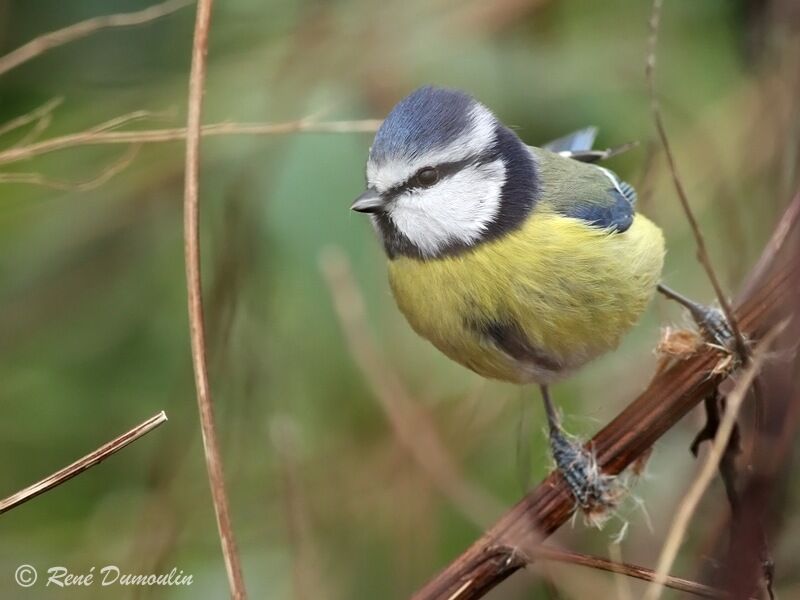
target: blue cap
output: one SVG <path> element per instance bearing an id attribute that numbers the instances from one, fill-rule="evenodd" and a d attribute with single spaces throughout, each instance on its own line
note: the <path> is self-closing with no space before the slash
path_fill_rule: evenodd
<path id="1" fill-rule="evenodd" d="M 376 163 L 382 163 L 392 160 L 409 160 L 438 148 L 445 147 L 457 139 L 470 125 L 470 111 L 477 103 L 470 95 L 460 91 L 429 86 L 425 86 L 416 90 L 398 103 L 384 121 L 377 133 L 370 151 L 370 160 Z"/>

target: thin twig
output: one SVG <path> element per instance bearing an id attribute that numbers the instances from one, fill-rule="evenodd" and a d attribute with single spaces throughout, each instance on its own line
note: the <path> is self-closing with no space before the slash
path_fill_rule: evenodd
<path id="1" fill-rule="evenodd" d="M 52 121 L 54 111 L 62 102 L 63 98 L 54 98 L 40 107 L 26 114 L 11 120 L 0 128 L 0 135 L 13 131 L 34 121 L 34 126 L 20 139 L 11 147 L 19 147 L 28 145 L 32 143 L 48 128 Z"/>
<path id="2" fill-rule="evenodd" d="M 713 267 L 700 226 L 692 210 L 682 181 L 679 175 L 675 158 L 672 152 L 661 112 L 656 89 L 655 77 L 657 48 L 663 5 L 663 0 L 653 0 L 651 11 L 649 49 L 645 68 L 651 102 L 651 109 L 658 134 L 663 147 L 672 179 L 682 207 L 695 239 L 696 247 L 696 255 L 714 289 L 717 299 L 733 335 L 736 355 L 746 367 L 750 359 L 750 352 L 730 304 Z M 755 447 L 751 457 L 760 455 L 761 436 L 761 427 L 764 421 L 765 403 L 760 386 L 756 379 L 754 387 L 754 424 L 755 432 L 754 443 Z M 723 466 L 724 477 L 729 497 L 735 510 L 737 492 L 731 483 L 735 473 L 730 462 L 725 462 Z M 762 532 L 761 536 L 763 543 L 762 553 L 766 558 L 771 555 L 766 543 L 766 535 Z M 768 567 L 764 574 L 771 596 L 771 573 Z M 763 564 L 767 565 L 773 564 L 769 557 Z"/>
<path id="3" fill-rule="evenodd" d="M 167 421 L 167 415 L 162 411 L 97 449 L 67 466 L 36 483 L 0 501 L 0 515 L 63 483 L 100 463 L 110 456 Z"/>
<path id="4" fill-rule="evenodd" d="M 188 137 L 186 127 L 135 131 L 96 131 L 96 127 L 89 130 L 48 139 L 28 146 L 11 148 L 0 152 L 0 164 L 8 164 L 52 152 L 79 146 L 112 144 L 147 143 L 160 143 L 184 140 Z M 371 119 L 366 120 L 319 122 L 303 119 L 294 121 L 281 123 L 239 123 L 225 122 L 206 125 L 201 128 L 201 136 L 240 135 L 273 135 L 297 133 L 370 133 L 377 129 L 382 121 Z"/>
<path id="5" fill-rule="evenodd" d="M 81 182 L 74 182 L 50 178 L 40 173 L 0 173 L 0 184 L 6 184 L 11 183 L 36 185 L 53 189 L 69 191 L 88 191 L 99 187 L 124 170 L 132 163 L 139 151 L 141 145 L 131 145 L 129 149 L 117 160 L 92 179 Z"/>
<path id="6" fill-rule="evenodd" d="M 51 114 L 63 101 L 62 97 L 57 97 L 50 100 L 44 104 L 25 114 L 17 117 L 3 124 L 0 128 L 0 136 L 4 135 L 12 131 L 36 121 L 40 120 L 45 116 Z"/>
<path id="7" fill-rule="evenodd" d="M 213 0 L 199 0 L 192 47 L 192 58 L 189 82 L 186 145 L 186 155 L 184 197 L 184 240 L 191 349 L 200 421 L 207 469 L 221 544 L 232 598 L 239 600 L 246 598 L 246 591 L 229 511 L 229 506 L 214 419 L 213 406 L 207 368 L 200 260 L 199 219 L 199 177 L 202 104 L 206 70 L 206 58 Z"/>
<path id="8" fill-rule="evenodd" d="M 645 600 L 658 600 L 663 590 L 663 579 L 672 567 L 692 516 L 716 472 L 732 434 L 741 405 L 766 358 L 766 353 L 780 331 L 781 327 L 774 327 L 762 341 L 752 356 L 749 365 L 744 371 L 732 392 L 728 395 L 724 414 L 709 452 L 695 479 L 679 505 L 662 548 L 656 571 L 657 575 L 656 581 L 647 589 Z"/>
<path id="9" fill-rule="evenodd" d="M 654 581 L 656 577 L 656 572 L 647 568 L 619 561 L 614 561 L 598 557 L 581 554 L 553 547 L 549 545 L 540 545 L 532 553 L 532 558 L 540 560 L 549 560 L 578 565 L 623 575 L 645 581 Z M 710 598 L 723 598 L 725 593 L 712 587 L 689 580 L 668 575 L 663 583 L 669 588 L 694 594 L 698 596 Z"/>
<path id="10" fill-rule="evenodd" d="M 745 361 L 749 352 L 730 304 L 723 290 L 710 258 L 700 226 L 689 203 L 683 183 L 678 173 L 676 161 L 673 155 L 662 116 L 655 83 L 656 56 L 663 0 L 653 0 L 650 22 L 649 52 L 647 56 L 645 69 L 651 103 L 651 109 L 658 134 L 666 156 L 671 176 L 683 210 L 688 221 L 696 243 L 696 255 L 711 283 L 718 301 L 734 336 L 737 354 Z"/>
<path id="11" fill-rule="evenodd" d="M 52 113 L 48 113 L 42 115 L 35 123 L 33 127 L 16 143 L 11 147 L 20 147 L 28 145 L 38 139 L 40 135 L 44 133 L 52 122 Z"/>
<path id="12" fill-rule="evenodd" d="M 123 126 L 143 120 L 148 119 L 163 118 L 166 113 L 156 113 L 146 110 L 138 110 L 113 118 L 98 125 L 88 130 L 88 133 L 93 134 L 113 131 Z"/>
<path id="13" fill-rule="evenodd" d="M 614 580 L 617 598 L 619 600 L 632 600 L 634 599 L 629 580 L 616 572 Z M 624 562 L 621 545 L 612 541 L 608 546 L 609 556 L 614 563 L 619 564 L 623 564 Z"/>
<path id="14" fill-rule="evenodd" d="M 52 32 L 41 35 L 13 51 L 0 58 L 0 76 L 5 73 L 35 58 L 52 49 L 77 40 L 103 29 L 109 28 L 134 26 L 144 24 L 172 13 L 193 3 L 191 0 L 167 0 L 167 1 L 136 12 L 118 14 L 94 17 Z"/>

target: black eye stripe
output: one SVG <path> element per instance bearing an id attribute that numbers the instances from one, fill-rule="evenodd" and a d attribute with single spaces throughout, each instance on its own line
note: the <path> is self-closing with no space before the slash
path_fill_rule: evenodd
<path id="1" fill-rule="evenodd" d="M 477 166 L 491 162 L 498 158 L 498 153 L 495 149 L 491 149 L 479 154 L 459 161 L 455 161 L 431 165 L 438 173 L 439 181 L 452 176 L 466 167 L 471 166 Z M 410 190 L 422 188 L 414 181 L 418 172 L 414 172 L 406 181 L 387 190 L 383 195 L 386 199 L 390 200 Z"/>
<path id="2" fill-rule="evenodd" d="M 477 241 L 465 242 L 454 239 L 430 252 L 425 252 L 400 229 L 394 220 L 391 210 L 379 212 L 373 216 L 385 250 L 390 259 L 405 256 L 422 261 L 449 256 L 456 256 L 473 251 L 476 245 L 494 240 L 520 228 L 541 198 L 542 188 L 536 162 L 529 149 L 514 132 L 498 123 L 491 143 L 478 155 L 471 160 L 457 162 L 450 174 L 472 163 L 479 167 L 500 160 L 504 171 L 500 196 L 501 209 Z M 403 187 L 398 185 L 392 192 L 400 193 Z M 390 201 L 389 192 L 383 192 L 383 197 Z M 448 170 L 441 165 L 435 166 L 441 171 Z M 424 166 L 434 166 L 430 163 Z"/>

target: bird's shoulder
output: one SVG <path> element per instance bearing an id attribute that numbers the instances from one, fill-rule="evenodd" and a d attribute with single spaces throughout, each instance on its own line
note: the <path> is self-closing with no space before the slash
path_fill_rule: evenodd
<path id="1" fill-rule="evenodd" d="M 579 219 L 594 227 L 620 233 L 626 231 L 632 224 L 635 212 L 636 192 L 631 185 L 623 181 L 613 172 L 605 167 L 568 158 L 543 148 L 529 147 L 535 164 L 538 185 L 537 194 L 537 202 L 567 217 Z"/>

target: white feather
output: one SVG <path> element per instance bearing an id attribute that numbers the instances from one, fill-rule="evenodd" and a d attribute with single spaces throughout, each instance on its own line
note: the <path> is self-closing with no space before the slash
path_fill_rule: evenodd
<path id="1" fill-rule="evenodd" d="M 495 118 L 489 110 L 480 104 L 476 104 L 471 110 L 471 127 L 467 128 L 464 134 L 446 147 L 410 160 L 393 160 L 377 165 L 370 160 L 367 165 L 367 178 L 369 186 L 382 193 L 397 185 L 401 184 L 423 167 L 450 162 L 456 162 L 478 154 L 494 141 Z"/>
<path id="2" fill-rule="evenodd" d="M 499 159 L 489 163 L 466 166 L 459 171 L 442 179 L 430 188 L 414 188 L 393 199 L 387 211 L 397 229 L 426 256 L 433 256 L 452 243 L 469 244 L 479 239 L 500 210 L 502 188 L 505 182 L 506 172 L 504 163 Z M 494 144 L 496 121 L 491 112 L 479 103 L 471 110 L 471 126 L 458 138 L 448 146 L 407 161 L 394 160 L 376 165 L 370 161 L 367 166 L 368 184 L 379 192 L 384 192 L 402 184 L 423 167 L 464 160 L 479 155 Z"/>
<path id="3" fill-rule="evenodd" d="M 626 196 L 622 189 L 621 190 L 619 179 L 609 170 L 603 167 L 595 165 L 598 169 L 604 173 L 607 178 L 611 181 L 617 192 L 624 197 Z"/>
<path id="4" fill-rule="evenodd" d="M 505 181 L 505 166 L 499 159 L 490 163 L 467 167 L 449 177 L 445 178 L 431 188 L 412 190 L 396 199 L 390 209 L 389 215 L 397 228 L 426 256 L 433 256 L 448 245 L 454 242 L 469 244 L 478 240 L 497 215 L 500 209 L 502 188 Z"/>

